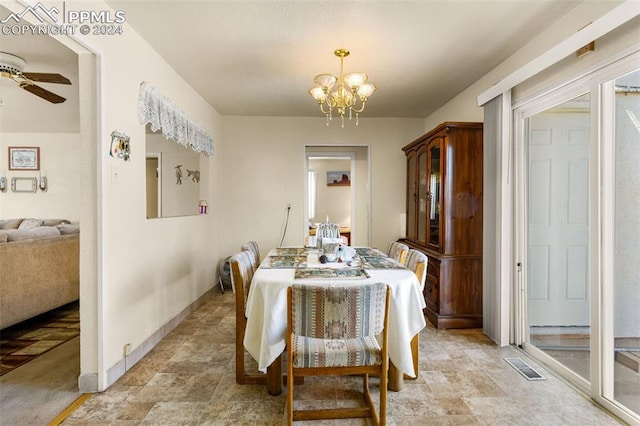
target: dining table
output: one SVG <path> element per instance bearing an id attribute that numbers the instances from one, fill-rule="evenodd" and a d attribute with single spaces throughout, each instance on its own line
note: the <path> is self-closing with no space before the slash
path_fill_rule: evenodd
<path id="1" fill-rule="evenodd" d="M 332 286 L 359 285 L 381 282 L 390 287 L 390 302 L 388 324 L 388 342 L 390 366 L 389 373 L 389 390 L 400 391 L 403 384 L 403 373 L 410 377 L 417 377 L 413 365 L 411 339 L 426 326 L 423 310 L 426 307 L 420 283 L 414 272 L 376 249 L 367 247 L 353 247 L 353 257 L 347 261 L 321 262 L 322 250 L 305 247 L 280 247 L 270 251 L 255 271 L 247 298 L 245 315 L 247 319 L 244 341 L 245 348 L 257 362 L 259 371 L 267 374 L 268 390 L 271 395 L 280 394 L 282 389 L 282 354 L 285 348 L 287 321 L 287 288 L 294 284 L 307 284 Z"/>

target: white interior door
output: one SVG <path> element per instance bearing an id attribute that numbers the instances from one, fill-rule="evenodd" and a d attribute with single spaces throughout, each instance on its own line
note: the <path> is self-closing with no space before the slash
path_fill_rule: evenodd
<path id="1" fill-rule="evenodd" d="M 589 96 L 585 95 L 528 118 L 528 274 L 527 278 L 529 326 L 589 326 L 589 264 L 589 203 Z"/>

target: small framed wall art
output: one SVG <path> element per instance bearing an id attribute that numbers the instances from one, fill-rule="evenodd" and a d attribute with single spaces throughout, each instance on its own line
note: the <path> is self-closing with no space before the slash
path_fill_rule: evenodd
<path id="1" fill-rule="evenodd" d="M 350 176 L 351 172 L 349 171 L 327 171 L 327 186 L 351 186 L 351 181 Z"/>
<path id="2" fill-rule="evenodd" d="M 19 170 L 36 171 L 40 169 L 40 157 L 39 153 L 40 149 L 39 147 L 8 147 L 9 170 Z"/>

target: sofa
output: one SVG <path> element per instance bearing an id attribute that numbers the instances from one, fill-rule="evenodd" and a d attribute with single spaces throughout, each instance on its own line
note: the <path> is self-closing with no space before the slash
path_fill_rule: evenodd
<path id="1" fill-rule="evenodd" d="M 24 218 L 18 219 L 0 220 L 0 330 L 79 299 L 79 225 L 63 219 L 44 220 L 40 219 Z"/>

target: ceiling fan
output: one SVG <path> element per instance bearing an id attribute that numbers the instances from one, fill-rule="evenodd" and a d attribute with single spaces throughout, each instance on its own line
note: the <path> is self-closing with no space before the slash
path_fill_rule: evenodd
<path id="1" fill-rule="evenodd" d="M 55 104 L 65 102 L 65 98 L 47 90 L 35 84 L 35 82 L 39 82 L 61 84 L 71 84 L 70 80 L 60 74 L 54 73 L 43 73 L 23 72 L 27 62 L 18 56 L 4 52 L 0 52 L 0 71 L 1 77 L 9 78 L 17 83 L 19 87 L 43 99 Z"/>

